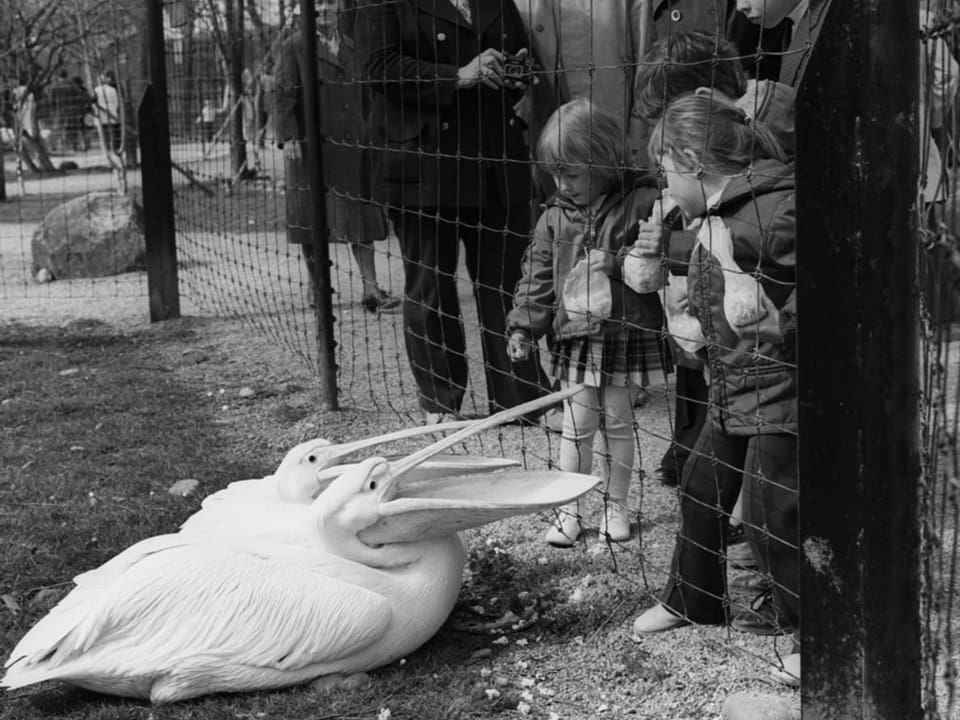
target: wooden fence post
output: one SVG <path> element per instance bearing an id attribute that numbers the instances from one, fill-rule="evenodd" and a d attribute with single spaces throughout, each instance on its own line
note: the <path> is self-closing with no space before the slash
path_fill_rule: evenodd
<path id="1" fill-rule="evenodd" d="M 918 344 L 915 202 L 917 191 L 918 144 L 915 123 L 919 45 L 917 0 L 834 0 L 816 45 L 797 101 L 798 261 L 800 536 L 804 560 L 802 590 L 802 699 L 804 720 L 921 719 L 921 680 L 918 484 L 920 478 Z"/>
<path id="2" fill-rule="evenodd" d="M 308 173 L 313 210 L 312 221 L 314 271 L 314 293 L 321 403 L 323 410 L 339 409 L 336 375 L 335 339 L 333 329 L 332 293 L 325 196 L 326 192 L 323 173 L 317 78 L 316 13 L 314 0 L 301 0 L 301 24 L 303 61 L 304 101 L 304 120 L 306 139 Z"/>
<path id="3" fill-rule="evenodd" d="M 163 27 L 163 0 L 147 0 L 147 36 L 149 60 L 149 85 L 145 88 L 138 110 L 140 137 L 142 185 L 150 316 L 152 322 L 180 317 L 170 146 L 169 122 Z"/>

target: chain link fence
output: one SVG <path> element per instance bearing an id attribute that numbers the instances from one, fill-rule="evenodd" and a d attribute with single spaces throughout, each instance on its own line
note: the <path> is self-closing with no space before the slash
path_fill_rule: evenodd
<path id="1" fill-rule="evenodd" d="M 551 521 L 567 531 L 612 520 L 620 507 L 633 523 L 627 547 L 643 556 L 636 596 L 663 601 L 685 622 L 735 624 L 718 635 L 691 639 L 691 653 L 720 642 L 728 652 L 791 681 L 784 659 L 801 651 L 806 670 L 802 696 L 813 712 L 845 679 L 845 661 L 830 657 L 824 614 L 842 619 L 837 637 L 848 643 L 860 617 L 884 616 L 887 599 L 843 574 L 901 557 L 910 602 L 888 605 L 908 660 L 915 642 L 923 695 L 912 717 L 955 718 L 957 670 L 957 294 L 956 101 L 958 8 L 947 0 L 927 0 L 884 11 L 874 2 L 853 8 L 810 2 L 811 15 L 761 27 L 728 3 L 587 2 L 363 3 L 352 5 L 235 0 L 222 3 L 162 2 L 178 283 L 184 314 L 240 317 L 321 373 L 324 331 L 333 334 L 338 398 L 420 423 L 426 413 L 480 415 L 571 378 L 631 388 L 628 419 L 570 408 L 563 438 L 538 427 L 533 464 L 575 463 L 604 479 L 586 506 L 559 511 Z M 147 79 L 142 16 L 132 12 L 117 41 L 70 63 L 67 80 L 113 70 L 122 101 L 117 145 L 91 105 L 68 118 L 54 105 L 54 75 L 32 72 L 23 87 L 37 96 L 37 131 L 25 134 L 22 114 L 5 112 L 6 194 L 0 291 L 5 319 L 30 322 L 80 302 L 84 312 L 147 311 L 147 281 L 142 268 L 102 278 L 38 281 L 30 244 L 36 224 L 60 202 L 93 192 L 130 193 L 140 202 L 134 104 Z M 870 163 L 871 143 L 842 145 L 846 127 L 866 138 L 878 120 L 865 111 L 882 95 L 920 98 L 914 130 L 886 136 L 891 155 L 919 165 L 916 204 L 899 195 L 914 229 L 875 241 L 913 256 L 909 286 L 886 280 L 887 267 L 840 230 L 822 244 L 805 244 L 839 197 L 876 198 L 860 186 L 886 188 L 891 175 L 913 188 L 909 169 Z M 661 287 L 653 291 L 668 320 L 628 314 L 598 345 L 554 322 L 566 273 L 593 249 L 627 276 L 634 241 L 652 225 L 661 229 L 662 247 L 650 252 Z M 877 370 L 864 358 L 887 357 L 890 338 L 913 338 L 904 347 L 916 376 L 867 378 L 898 408 L 919 398 L 916 420 L 892 427 L 917 467 L 879 489 L 866 487 L 861 453 L 877 451 L 864 440 L 840 386 L 850 366 Z M 708 311 L 696 294 L 750 282 L 745 302 L 753 312 L 789 320 L 791 292 L 800 287 L 797 339 L 733 332 L 734 323 Z M 700 151 L 734 121 L 749 129 L 739 167 L 718 173 Z M 879 77 L 883 62 L 862 28 L 891 39 L 890 57 L 918 56 L 919 76 Z M 565 143 L 577 116 L 549 120 L 560 104 L 589 100 L 583 149 Z M 519 329 L 539 352 L 525 370 L 506 361 L 507 337 Z M 722 223 L 697 221 L 690 205 L 670 213 L 685 184 Z M 863 515 L 890 515 L 889 537 L 855 534 Z M 597 178 L 620 182 L 616 219 L 608 220 Z M 897 324 L 878 333 L 866 302 L 879 296 Z M 680 136 L 681 113 L 708 112 L 705 134 Z M 659 122 L 672 100 L 699 87 L 700 98 Z M 830 154 L 859 169 L 853 178 L 816 159 Z M 850 211 L 851 221 L 876 218 L 890 208 L 865 206 Z M 797 214 L 769 210 L 770 196 L 791 204 L 795 187 Z M 845 60 L 841 97 L 828 78 L 840 57 Z M 914 497 L 899 514 L 888 484 Z M 608 441 L 595 457 L 588 451 L 597 427 Z M 810 448 L 827 431 L 837 455 Z M 817 28 L 817 53 L 794 39 Z M 814 302 L 812 288 L 837 294 L 833 304 Z M 740 206 L 725 205 L 734 186 L 745 189 Z M 323 173 L 326 195 L 310 181 L 310 169 Z M 832 133 L 811 135 L 816 115 Z M 796 67 L 813 77 L 798 92 Z M 604 291 L 586 273 L 580 289 Z M 706 185 L 711 174 L 728 176 L 724 186 Z M 780 688 L 775 692 L 796 706 L 800 697 Z M 908 32 L 895 32 L 916 9 Z M 588 144 L 600 136 L 615 150 Z M 580 308 L 589 324 L 596 305 Z M 845 658 L 859 646 L 839 643 Z M 570 424 L 596 416 L 595 427 Z M 629 365 L 610 365 L 614 351 Z"/>

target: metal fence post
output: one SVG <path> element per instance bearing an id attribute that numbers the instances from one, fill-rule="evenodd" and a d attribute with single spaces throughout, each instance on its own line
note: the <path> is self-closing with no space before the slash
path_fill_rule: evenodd
<path id="1" fill-rule="evenodd" d="M 332 294 L 325 197 L 326 189 L 324 182 L 319 114 L 315 0 L 301 0 L 302 65 L 304 109 L 304 121 L 306 138 L 308 174 L 313 213 L 312 219 L 314 273 L 314 293 L 317 334 L 321 404 L 324 410 L 338 409 L 335 348 L 335 342 L 333 329 Z"/>
<path id="2" fill-rule="evenodd" d="M 149 82 L 143 94 L 138 110 L 147 272 L 150 313 L 151 322 L 180 317 L 170 146 L 170 140 L 163 26 L 163 0 L 147 0 L 147 31 Z"/>
<path id="3" fill-rule="evenodd" d="M 814 51 L 798 101 L 798 179 L 799 463 L 801 482 L 800 535 L 804 559 L 802 593 L 803 718 L 909 720 L 922 717 L 920 696 L 921 680 L 918 485 L 920 474 L 918 418 L 919 404 L 915 202 L 919 147 L 914 118 L 918 88 L 919 24 L 917 0 L 834 0 Z"/>

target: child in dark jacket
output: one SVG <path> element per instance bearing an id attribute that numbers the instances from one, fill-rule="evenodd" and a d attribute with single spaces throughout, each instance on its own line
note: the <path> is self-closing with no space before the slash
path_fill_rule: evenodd
<path id="1" fill-rule="evenodd" d="M 657 193 L 656 187 L 638 188 L 623 167 L 627 155 L 619 120 L 582 98 L 562 105 L 547 121 L 537 147 L 539 161 L 553 172 L 558 189 L 541 216 L 524 259 L 524 274 L 517 286 L 513 309 L 508 315 L 508 353 L 514 362 L 527 358 L 540 337 L 550 333 L 554 341 L 554 374 L 563 386 L 580 385 L 584 389 L 565 403 L 559 465 L 562 470 L 591 474 L 593 467 L 592 443 L 599 429 L 605 443 L 605 510 L 600 532 L 613 541 L 626 541 L 632 533 L 626 503 L 634 455 L 633 404 L 640 386 L 664 379 L 664 355 L 659 333 L 664 320 L 657 292 L 638 294 L 622 283 L 617 252 L 633 243 L 639 219 L 647 217 Z M 561 509 L 545 540 L 556 547 L 571 547 L 582 531 L 581 505 L 575 502 Z"/>
<path id="2" fill-rule="evenodd" d="M 681 524 L 667 585 L 658 603 L 635 620 L 634 633 L 640 635 L 668 630 L 690 622 L 719 624 L 727 621 L 723 528 L 743 483 L 745 487 L 744 524 L 748 539 L 761 566 L 772 578 L 776 620 L 785 628 L 799 628 L 797 421 L 794 291 L 795 285 L 795 175 L 771 132 L 726 100 L 695 94 L 672 101 L 659 122 L 649 149 L 665 171 L 668 193 L 689 220 L 701 219 L 695 247 L 686 257 L 670 260 L 689 263 L 688 302 L 707 339 L 711 413 L 684 468 L 681 484 Z"/>

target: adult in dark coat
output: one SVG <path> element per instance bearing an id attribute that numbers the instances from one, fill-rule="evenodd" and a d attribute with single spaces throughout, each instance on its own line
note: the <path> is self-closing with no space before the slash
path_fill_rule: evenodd
<path id="1" fill-rule="evenodd" d="M 339 2 L 325 2 L 318 17 L 317 61 L 320 131 L 325 140 L 322 146 L 322 158 L 326 195 L 327 222 L 331 241 L 349 243 L 359 269 L 363 285 L 362 306 L 370 312 L 398 307 L 400 301 L 378 286 L 375 267 L 374 241 L 386 239 L 386 226 L 381 208 L 369 202 L 370 190 L 369 153 L 365 150 L 367 105 L 364 87 L 355 80 L 354 45 L 350 32 L 350 14 L 341 11 Z M 302 35 L 298 31 L 282 43 L 277 79 L 276 122 L 277 145 L 284 150 L 288 241 L 302 245 L 310 275 L 314 277 L 311 197 L 306 162 L 307 152 L 304 112 Z"/>
<path id="2" fill-rule="evenodd" d="M 799 88 L 813 47 L 825 20 L 831 0 L 737 0 L 737 8 L 750 23 L 765 28 L 786 27 L 783 45 L 784 53 L 781 60 L 779 81 L 795 88 Z"/>
<path id="3" fill-rule="evenodd" d="M 527 49 L 522 20 L 512 0 L 367 0 L 359 4 L 355 37 L 364 75 L 373 88 L 373 144 L 380 149 L 374 197 L 388 204 L 401 244 L 405 273 L 404 321 L 406 347 L 428 423 L 460 411 L 468 379 L 465 334 L 461 317 L 456 278 L 460 240 L 466 248 L 466 266 L 473 284 L 480 323 L 489 411 L 510 407 L 542 395 L 550 385 L 535 353 L 524 362 L 511 363 L 506 354 L 505 317 L 511 306 L 530 227 L 530 170 L 523 123 L 514 113 L 514 104 L 522 97 L 525 84 L 503 79 L 505 55 Z"/>

